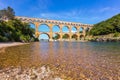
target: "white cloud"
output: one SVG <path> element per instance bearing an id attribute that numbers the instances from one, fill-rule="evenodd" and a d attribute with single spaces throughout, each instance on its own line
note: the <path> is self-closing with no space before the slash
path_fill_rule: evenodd
<path id="1" fill-rule="evenodd" d="M 120 11 L 120 8 L 116 7 L 102 7 L 104 8 L 93 9 L 89 10 L 89 12 L 94 13 L 100 13 L 111 12 L 116 11 Z"/>
<path id="2" fill-rule="evenodd" d="M 96 23 L 109 18 L 113 16 L 111 13 L 115 13 L 113 14 L 120 12 L 120 8 L 108 7 L 103 7 L 105 8 L 100 8 L 96 10 L 95 9 L 91 9 L 87 10 L 88 9 L 84 9 L 80 10 L 82 9 L 78 10 L 80 9 L 75 9 L 68 11 L 54 12 L 43 12 L 39 14 L 36 15 L 37 17 L 49 19 L 61 20 L 66 21 L 76 22 L 87 23 Z"/>
<path id="3" fill-rule="evenodd" d="M 36 10 L 41 11 L 49 9 L 48 8 L 51 4 L 52 3 L 51 0 L 37 0 L 36 5 L 34 7 L 33 5 L 31 9 L 34 11 Z"/>
<path id="4" fill-rule="evenodd" d="M 120 10 L 120 8 L 109 7 L 106 7 L 99 9 L 99 13 L 100 12 L 113 11 Z"/>
<path id="5" fill-rule="evenodd" d="M 103 12 L 107 11 L 111 9 L 110 7 L 103 7 L 105 8 L 101 8 L 99 11 L 99 12 Z"/>
<path id="6" fill-rule="evenodd" d="M 51 3 L 50 0 L 38 0 L 38 7 L 45 9 L 48 8 L 49 4 Z"/>
<path id="7" fill-rule="evenodd" d="M 96 16 L 89 14 L 89 12 L 87 12 L 83 10 L 84 11 L 80 10 L 70 10 L 72 11 L 60 12 L 55 13 L 49 12 L 45 13 L 41 13 L 38 15 L 37 16 L 41 18 L 50 19 L 60 20 L 64 21 L 77 22 L 82 23 L 86 23 L 86 24 L 101 20 L 103 17 L 99 16 Z M 88 13 L 87 15 L 84 13 Z"/>
<path id="8" fill-rule="evenodd" d="M 76 19 L 74 20 L 83 19 L 87 19 L 80 16 L 83 15 L 80 13 L 83 13 L 79 10 L 70 10 L 72 11 L 60 12 L 54 13 L 50 12 L 44 13 L 40 13 L 38 16 L 42 18 L 55 19 L 63 19 L 61 20 L 68 19 Z"/>

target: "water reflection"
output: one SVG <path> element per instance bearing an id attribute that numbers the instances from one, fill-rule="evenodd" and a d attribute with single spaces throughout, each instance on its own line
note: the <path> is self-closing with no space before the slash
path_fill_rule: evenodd
<path id="1" fill-rule="evenodd" d="M 65 76 L 73 78 L 75 80 L 77 79 L 80 80 L 81 77 L 86 77 L 93 80 L 97 80 L 98 78 L 103 80 L 109 78 L 107 79 L 111 79 L 115 80 L 120 79 L 120 51 L 119 47 L 120 47 L 119 43 L 102 43 L 88 42 L 84 43 L 76 42 L 35 42 L 37 43 L 32 43 L 29 45 L 25 45 L 14 47 L 7 48 L 5 51 L 0 53 L 0 68 L 3 68 L 11 66 L 19 66 L 28 67 L 42 65 L 48 65 L 52 67 L 58 74 L 56 75 L 61 75 L 61 76 L 65 75 Z"/>

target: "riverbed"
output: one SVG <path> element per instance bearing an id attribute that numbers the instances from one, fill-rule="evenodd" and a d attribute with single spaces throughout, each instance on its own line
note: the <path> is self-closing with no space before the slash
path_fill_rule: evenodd
<path id="1" fill-rule="evenodd" d="M 1 72 L 4 72 L 4 70 L 10 68 L 10 67 L 15 68 L 21 67 L 23 70 L 24 72 L 24 69 L 33 68 L 33 67 L 36 68 L 44 66 L 49 67 L 51 71 L 53 71 L 55 76 L 59 76 L 61 79 L 70 80 L 120 80 L 120 43 L 118 42 L 37 42 L 26 45 L 23 45 L 6 48 L 5 51 L 0 53 L 0 68 Z"/>

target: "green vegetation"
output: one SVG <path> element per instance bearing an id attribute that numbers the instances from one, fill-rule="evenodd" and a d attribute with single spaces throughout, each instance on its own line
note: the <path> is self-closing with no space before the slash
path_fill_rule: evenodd
<path id="1" fill-rule="evenodd" d="M 72 39 L 73 39 L 77 40 L 77 35 L 72 35 Z"/>
<path id="2" fill-rule="evenodd" d="M 60 37 L 61 36 L 57 34 L 52 38 L 55 40 L 59 39 Z"/>
<path id="3" fill-rule="evenodd" d="M 59 39 L 60 37 L 61 36 L 57 34 L 52 38 L 55 40 Z M 61 37 L 64 39 L 68 39 L 69 37 L 69 35 L 67 34 L 65 34 Z M 76 35 L 72 36 L 75 37 L 75 36 Z"/>
<path id="4" fill-rule="evenodd" d="M 65 34 L 61 37 L 64 39 L 68 39 L 69 37 L 69 35 L 67 34 Z"/>
<path id="5" fill-rule="evenodd" d="M 115 16 L 114 16 L 111 18 L 105 21 L 103 21 L 97 24 L 96 23 L 92 29 L 91 28 L 90 35 L 96 36 L 103 35 L 114 34 L 114 37 L 118 37 L 120 32 L 120 14 L 119 14 Z"/>
<path id="6" fill-rule="evenodd" d="M 14 10 L 10 7 L 9 7 L 6 9 L 0 10 L 0 17 L 1 19 L 5 19 L 6 18 L 10 20 L 14 19 L 15 14 Z"/>
<path id="7" fill-rule="evenodd" d="M 35 39 L 35 37 L 33 35 L 35 30 L 29 27 L 31 26 L 27 23 L 24 23 L 19 20 L 18 20 L 14 18 L 15 14 L 13 9 L 9 7 L 7 8 L 8 9 L 0 10 L 0 42 L 9 42 L 7 41 L 12 42 L 10 41 L 15 42 L 13 41 L 20 42 L 28 42 L 36 40 Z"/>

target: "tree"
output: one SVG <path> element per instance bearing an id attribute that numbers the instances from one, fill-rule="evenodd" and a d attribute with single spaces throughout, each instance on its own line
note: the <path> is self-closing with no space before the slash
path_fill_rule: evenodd
<path id="1" fill-rule="evenodd" d="M 6 10 L 4 9 L 2 10 L 0 10 L 0 19 L 2 20 L 4 18 Z"/>
<path id="2" fill-rule="evenodd" d="M 8 5 L 7 9 L 0 10 L 0 18 L 4 20 L 8 19 L 9 20 L 15 19 L 14 18 L 15 14 L 14 10 L 10 7 Z"/>
<path id="3" fill-rule="evenodd" d="M 94 36 L 101 35 L 105 35 L 118 32 L 120 33 L 120 14 L 119 14 L 115 16 L 114 16 L 111 18 L 105 21 L 103 21 L 94 25 L 92 29 L 90 30 L 90 34 Z"/>
<path id="4" fill-rule="evenodd" d="M 32 41 L 36 40 L 36 39 L 33 34 L 35 33 L 35 30 L 31 28 L 29 24 L 28 23 L 24 23 L 19 20 L 15 19 L 14 18 L 14 14 L 15 14 L 13 9 L 9 7 L 7 9 L 1 10 L 0 11 L 0 16 L 5 17 L 3 16 L 8 16 L 6 17 L 10 19 L 7 21 L 1 20 L 0 23 L 0 42 L 11 41 L 21 42 L 19 41 L 23 42 L 28 42 L 32 40 Z"/>
<path id="5" fill-rule="evenodd" d="M 60 38 L 60 35 L 58 34 L 54 34 L 56 35 L 52 38 L 56 40 Z"/>
<path id="6" fill-rule="evenodd" d="M 77 35 L 74 34 L 73 36 L 72 34 L 72 38 L 77 40 Z"/>
<path id="7" fill-rule="evenodd" d="M 63 37 L 63 39 L 68 39 L 69 37 L 69 35 L 68 34 L 64 34 Z"/>
<path id="8" fill-rule="evenodd" d="M 7 10 L 6 11 L 6 15 L 8 19 L 14 19 L 15 13 L 13 9 L 12 8 L 8 6 Z"/>

